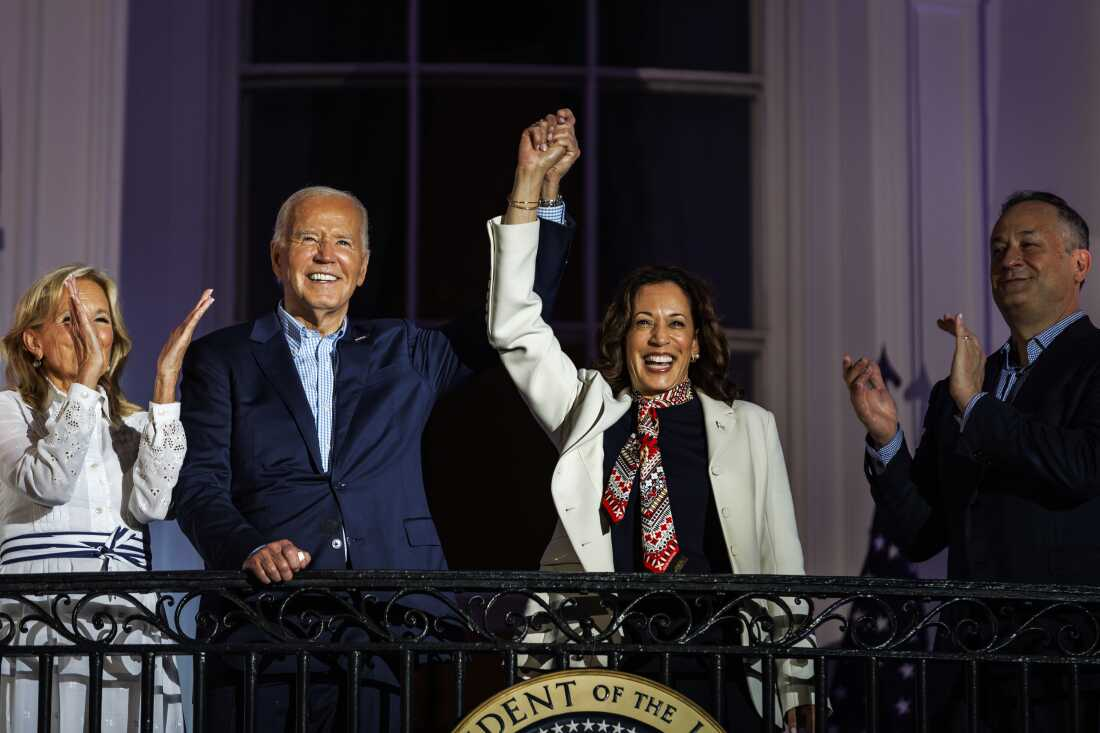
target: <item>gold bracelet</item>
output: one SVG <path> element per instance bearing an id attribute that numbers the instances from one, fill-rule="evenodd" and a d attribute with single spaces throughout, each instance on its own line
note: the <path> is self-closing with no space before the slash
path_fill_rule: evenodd
<path id="1" fill-rule="evenodd" d="M 520 210 L 529 211 L 537 210 L 539 202 L 537 201 L 516 201 L 506 198 L 506 200 L 509 206 Z M 527 206 L 521 205 L 522 204 L 527 204 Z"/>

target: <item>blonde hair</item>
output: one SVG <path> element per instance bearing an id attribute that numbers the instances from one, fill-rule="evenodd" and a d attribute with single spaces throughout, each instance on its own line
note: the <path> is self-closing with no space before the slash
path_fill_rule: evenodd
<path id="1" fill-rule="evenodd" d="M 0 342 L 0 355 L 7 364 L 6 377 L 10 388 L 17 390 L 24 401 L 34 409 L 44 410 L 48 402 L 49 384 L 43 371 L 34 365 L 35 357 L 25 348 L 23 337 L 25 331 L 36 328 L 47 322 L 62 297 L 68 297 L 64 289 L 65 280 L 70 277 L 89 280 L 99 285 L 105 292 L 109 305 L 113 331 L 113 339 L 108 368 L 99 383 L 107 395 L 112 421 L 118 424 L 122 418 L 142 409 L 126 399 L 120 387 L 121 374 L 132 345 L 121 315 L 116 284 L 105 272 L 82 264 L 72 264 L 54 270 L 39 278 L 17 302 L 12 326 Z"/>

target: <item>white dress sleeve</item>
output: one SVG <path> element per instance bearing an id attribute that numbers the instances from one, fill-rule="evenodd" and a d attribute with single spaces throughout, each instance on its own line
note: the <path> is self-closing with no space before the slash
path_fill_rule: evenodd
<path id="1" fill-rule="evenodd" d="M 42 422 L 33 419 L 33 413 L 15 391 L 0 395 L 0 482 L 27 496 L 33 502 L 47 506 L 61 506 L 71 499 L 82 469 L 91 440 L 101 418 L 101 394 L 80 384 L 72 384 L 55 417 Z"/>
<path id="2" fill-rule="evenodd" d="M 132 470 L 132 489 L 127 507 L 136 520 L 144 524 L 166 518 L 171 500 L 172 490 L 177 481 L 186 451 L 186 437 L 180 418 L 180 406 L 177 402 L 163 404 L 151 403 L 149 413 L 141 413 L 127 417 L 126 423 L 140 430 L 140 440 L 136 458 Z"/>

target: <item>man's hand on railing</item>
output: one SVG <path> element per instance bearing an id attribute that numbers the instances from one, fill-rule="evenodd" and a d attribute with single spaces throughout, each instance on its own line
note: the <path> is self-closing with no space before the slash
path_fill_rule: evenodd
<path id="1" fill-rule="evenodd" d="M 312 562 L 309 552 L 299 549 L 292 541 L 284 539 L 269 543 L 255 550 L 243 564 L 243 569 L 248 570 L 263 584 L 291 580 L 295 573 L 305 569 Z"/>

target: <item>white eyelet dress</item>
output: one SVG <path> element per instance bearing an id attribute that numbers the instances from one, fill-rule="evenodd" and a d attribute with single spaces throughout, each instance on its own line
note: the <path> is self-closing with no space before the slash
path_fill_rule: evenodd
<path id="1" fill-rule="evenodd" d="M 120 427 L 110 425 L 106 394 L 75 383 L 66 394 L 53 388 L 46 411 L 32 410 L 15 391 L 0 391 L 0 574 L 39 573 L 135 572 L 147 569 L 143 525 L 165 517 L 186 449 L 185 433 L 179 420 L 179 404 L 152 404 L 150 411 L 125 416 Z M 38 663 L 32 658 L 4 658 L 0 662 L 0 733 L 36 731 L 38 703 Z M 140 702 L 140 659 L 119 655 L 104 657 L 102 731 L 138 731 Z M 86 731 L 89 687 L 88 657 L 59 657 L 55 662 L 51 731 Z M 96 597 L 75 621 L 84 636 L 101 639 L 111 628 L 96 629 L 93 620 L 99 610 L 120 622 L 113 643 L 168 643 L 157 630 L 137 621 L 123 631 L 123 619 L 139 610 L 118 595 Z M 184 730 L 178 673 L 172 657 L 157 657 L 154 681 L 154 730 L 170 733 Z M 72 643 L 45 623 L 34 621 L 19 629 L 28 607 L 8 598 L 0 598 L 0 613 L 14 618 L 18 632 L 11 645 L 67 645 Z M 82 596 L 74 594 L 69 605 L 58 604 L 66 630 L 73 631 L 72 611 Z M 156 596 L 142 593 L 134 598 L 154 614 Z M 52 596 L 30 596 L 49 612 Z M 11 629 L 0 615 L 0 640 Z"/>

